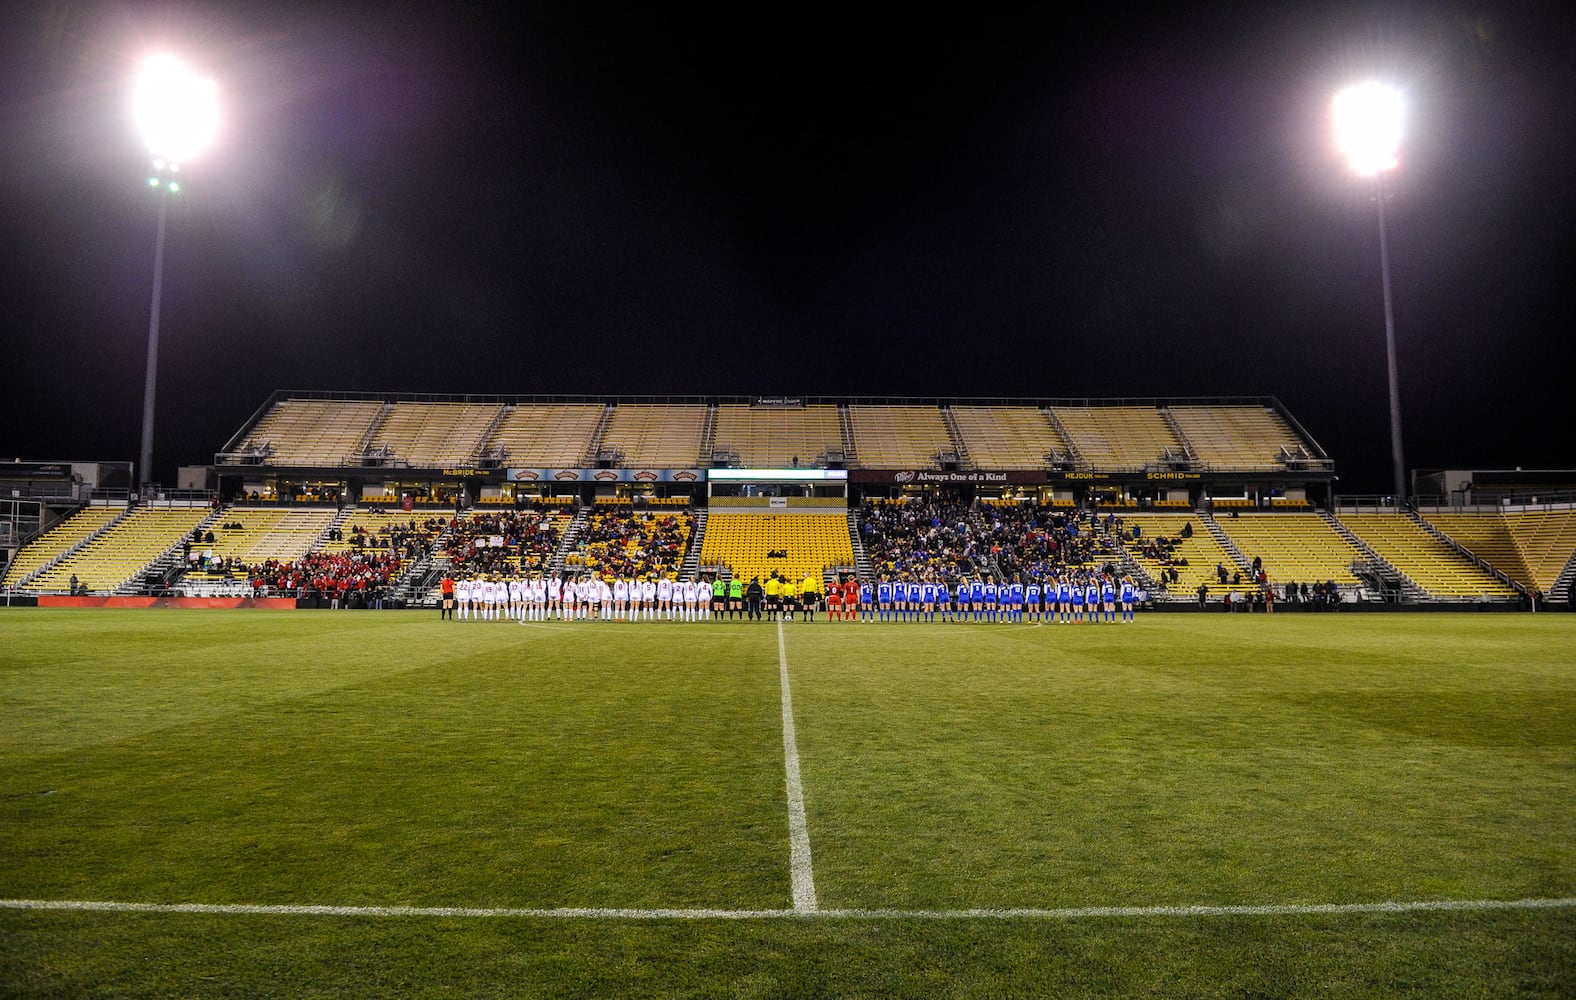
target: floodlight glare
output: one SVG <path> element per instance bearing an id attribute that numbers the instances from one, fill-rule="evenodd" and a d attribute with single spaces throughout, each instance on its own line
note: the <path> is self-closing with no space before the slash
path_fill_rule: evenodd
<path id="1" fill-rule="evenodd" d="M 1399 164 L 1398 152 L 1403 130 L 1404 101 L 1400 92 L 1395 88 L 1376 81 L 1368 81 L 1345 88 L 1336 94 L 1333 103 L 1333 114 L 1336 145 L 1353 170 L 1361 176 L 1373 176 L 1394 168 Z"/>
<path id="2" fill-rule="evenodd" d="M 198 154 L 211 143 L 218 130 L 219 119 L 217 85 L 214 80 L 200 76 L 175 57 L 158 53 L 144 60 L 134 86 L 132 104 L 134 119 L 148 151 L 157 158 L 177 162 Z"/>

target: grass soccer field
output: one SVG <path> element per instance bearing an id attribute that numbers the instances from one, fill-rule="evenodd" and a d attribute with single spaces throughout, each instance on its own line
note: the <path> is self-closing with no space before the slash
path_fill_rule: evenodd
<path id="1" fill-rule="evenodd" d="M 63 611 L 0 612 L 0 994 L 32 996 L 460 995 L 465 996 L 1576 996 L 1576 615 L 1148 615 L 1132 626 L 446 623 L 427 613 Z"/>

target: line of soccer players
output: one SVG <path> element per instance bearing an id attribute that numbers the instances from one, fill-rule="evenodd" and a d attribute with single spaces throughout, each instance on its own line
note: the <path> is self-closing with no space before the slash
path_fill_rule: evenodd
<path id="1" fill-rule="evenodd" d="M 1137 601 L 1137 590 L 1130 576 L 1091 571 L 1075 571 L 1060 577 L 994 580 L 989 575 L 960 579 L 952 586 L 933 580 L 889 580 L 883 575 L 873 587 L 873 606 L 867 598 L 860 606 L 860 620 L 888 622 L 937 621 L 1003 623 L 1034 622 L 1057 623 L 1132 623 Z"/>
<path id="2" fill-rule="evenodd" d="M 679 581 L 671 575 L 644 575 L 636 579 L 615 578 L 607 575 L 579 574 L 563 578 L 537 573 L 526 579 L 496 575 L 444 581 L 445 604 L 452 586 L 454 617 L 459 620 L 482 621 L 514 620 L 519 622 L 594 620 L 641 621 L 707 621 L 726 601 L 726 582 L 711 580 Z"/>
<path id="3" fill-rule="evenodd" d="M 537 573 L 526 579 L 499 576 L 444 580 L 445 615 L 452 591 L 454 618 L 476 621 L 514 620 L 519 622 L 596 620 L 635 621 L 703 621 L 745 617 L 793 621 L 794 611 L 810 608 L 799 599 L 800 587 L 785 584 L 767 588 L 763 609 L 752 592 L 747 602 L 742 581 L 717 578 L 683 581 L 666 574 L 629 579 L 583 574 L 562 578 Z M 827 617 L 831 621 L 1020 623 L 1132 623 L 1138 593 L 1131 577 L 1091 571 L 1075 571 L 1062 576 L 994 581 L 990 575 L 960 579 L 951 585 L 932 579 L 890 579 L 883 574 L 874 585 L 847 578 L 826 586 Z"/>

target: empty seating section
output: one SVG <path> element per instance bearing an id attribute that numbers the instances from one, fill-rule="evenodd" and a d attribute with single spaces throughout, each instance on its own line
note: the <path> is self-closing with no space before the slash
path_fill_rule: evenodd
<path id="1" fill-rule="evenodd" d="M 1199 584 L 1204 584 L 1212 598 L 1232 591 L 1233 585 L 1220 583 L 1215 569 L 1217 565 L 1225 566 L 1229 574 L 1239 571 L 1233 558 L 1192 513 L 1165 514 L 1123 513 L 1124 548 L 1157 580 L 1161 580 L 1165 569 L 1174 569 L 1180 579 L 1166 584 L 1167 592 L 1172 598 L 1196 599 Z M 1192 536 L 1183 538 L 1184 527 L 1191 522 Z M 1135 537 L 1134 528 L 1140 529 Z"/>
<path id="2" fill-rule="evenodd" d="M 827 450 L 842 450 L 841 428 L 836 405 L 811 405 L 800 408 L 754 407 L 744 404 L 723 404 L 718 406 L 713 449 L 730 449 L 737 453 L 741 466 L 757 468 L 788 467 L 797 459 L 799 465 L 813 465 Z"/>
<path id="3" fill-rule="evenodd" d="M 1525 586 L 1531 586 L 1531 575 L 1523 559 L 1519 548 L 1503 516 L 1497 512 L 1450 512 L 1423 514 L 1425 519 L 1472 553 Z"/>
<path id="4" fill-rule="evenodd" d="M 1514 590 L 1461 555 L 1408 516 L 1391 512 L 1341 513 L 1338 519 L 1379 555 L 1434 597 L 1448 598 L 1514 597 Z"/>
<path id="5" fill-rule="evenodd" d="M 502 409 L 501 404 L 476 404 L 445 402 L 400 402 L 392 407 L 370 443 L 372 449 L 390 449 L 394 464 L 421 467 L 464 465 L 481 446 L 483 436 Z"/>
<path id="6" fill-rule="evenodd" d="M 193 544 L 193 550 L 211 551 L 216 559 L 231 558 L 246 564 L 256 564 L 271 559 L 291 563 L 304 555 L 335 518 L 337 511 L 331 508 L 284 509 L 233 506 L 223 511 L 217 522 L 208 529 L 214 536 L 214 543 Z M 239 524 L 239 528 L 224 528 L 226 524 Z"/>
<path id="7" fill-rule="evenodd" d="M 242 451 L 269 446 L 272 450 L 263 463 L 278 466 L 337 466 L 349 463 L 356 449 L 381 411 L 383 404 L 376 401 L 286 399 L 275 405 L 252 430 L 237 451 Z"/>
<path id="8" fill-rule="evenodd" d="M 1285 513 L 1281 514 L 1247 514 L 1217 517 L 1217 522 L 1248 559 L 1260 558 L 1272 585 L 1283 585 L 1289 582 L 1314 582 L 1331 581 L 1344 586 L 1359 586 L 1363 583 L 1351 570 L 1352 562 L 1365 559 L 1362 552 L 1315 513 Z"/>
<path id="9" fill-rule="evenodd" d="M 1422 516 L 1474 554 L 1524 586 L 1549 593 L 1576 548 L 1576 511 L 1510 512 L 1426 512 Z"/>
<path id="10" fill-rule="evenodd" d="M 595 430 L 606 408 L 601 404 L 520 404 L 509 410 L 487 443 L 487 449 L 503 448 L 510 466 L 569 468 L 581 467 L 589 452 Z"/>
<path id="11" fill-rule="evenodd" d="M 774 571 L 786 579 L 801 580 L 808 574 L 819 579 L 829 567 L 852 566 L 854 561 L 846 514 L 769 514 L 726 512 L 713 512 L 708 516 L 700 559 L 701 566 L 722 566 L 747 582 L 756 576 L 765 581 Z"/>
<path id="12" fill-rule="evenodd" d="M 1087 467 L 1097 470 L 1136 470 L 1157 463 L 1168 451 L 1179 456 L 1183 450 L 1181 443 L 1159 410 L 1152 406 L 1058 406 L 1051 408 Z"/>
<path id="13" fill-rule="evenodd" d="M 1551 592 L 1560 574 L 1576 550 L 1576 511 L 1506 513 L 1504 517 L 1521 553 L 1533 586 L 1547 595 Z"/>
<path id="14" fill-rule="evenodd" d="M 1283 449 L 1298 450 L 1304 444 L 1279 413 L 1268 406 L 1170 406 L 1169 410 L 1197 459 L 1216 471 L 1274 469 L 1281 465 L 1277 460 Z"/>
<path id="15" fill-rule="evenodd" d="M 708 406 L 696 404 L 623 404 L 615 407 L 603 437 L 602 449 L 616 449 L 623 454 L 622 466 L 630 468 L 692 468 L 699 460 Z"/>
<path id="16" fill-rule="evenodd" d="M 939 407 L 914 405 L 852 405 L 848 407 L 858 464 L 864 468 L 885 469 L 931 468 L 935 466 L 937 452 L 951 452 L 955 448 Z"/>
<path id="17" fill-rule="evenodd" d="M 26 589 L 40 591 L 66 591 L 73 573 L 81 586 L 97 593 L 109 592 L 129 581 L 163 553 L 186 537 L 210 512 L 207 507 L 140 507 L 33 580 Z"/>
<path id="18" fill-rule="evenodd" d="M 3 583 L 14 587 L 25 578 L 108 524 L 126 511 L 126 506 L 88 506 L 75 512 L 20 550 L 7 570 Z"/>
<path id="19" fill-rule="evenodd" d="M 976 467 L 989 470 L 1045 469 L 1049 454 L 1068 455 L 1067 445 L 1044 411 L 1036 407 L 1018 406 L 952 406 L 951 411 L 970 459 Z"/>

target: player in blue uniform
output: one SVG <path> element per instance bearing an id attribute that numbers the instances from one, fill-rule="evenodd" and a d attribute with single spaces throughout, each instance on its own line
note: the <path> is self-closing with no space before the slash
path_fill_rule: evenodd
<path id="1" fill-rule="evenodd" d="M 859 614 L 861 619 L 866 622 L 874 620 L 875 611 L 874 600 L 874 591 L 872 585 L 867 582 L 861 584 L 859 589 L 860 597 Z"/>
<path id="2" fill-rule="evenodd" d="M 1086 623 L 1099 623 L 1099 602 L 1100 592 L 1096 576 L 1090 574 L 1085 589 L 1085 609 Z"/>
<path id="3" fill-rule="evenodd" d="M 888 621 L 892 606 L 892 585 L 883 574 L 879 579 L 876 589 L 876 596 L 879 613 L 879 620 L 883 622 Z"/>
<path id="4" fill-rule="evenodd" d="M 1122 613 L 1122 622 L 1131 623 L 1134 619 L 1135 588 L 1130 575 L 1124 575 L 1121 582 L 1120 591 L 1120 597 Z"/>
<path id="5" fill-rule="evenodd" d="M 1005 612 L 1006 616 L 1010 616 L 1010 620 L 1015 623 L 1021 622 L 1023 618 L 1023 608 L 1025 596 L 1024 587 L 1020 578 L 1015 577 L 1009 586 Z"/>
<path id="6" fill-rule="evenodd" d="M 998 588 L 991 577 L 987 575 L 983 587 L 982 601 L 985 621 L 995 623 L 997 614 Z"/>
<path id="7" fill-rule="evenodd" d="M 1070 584 L 1071 600 L 1071 622 L 1076 623 L 1081 623 L 1083 616 L 1084 590 L 1082 585 L 1075 577 Z"/>
<path id="8" fill-rule="evenodd" d="M 922 583 L 917 580 L 911 580 L 907 586 L 907 612 L 909 621 L 919 621 L 922 613 L 922 604 L 923 590 Z"/>
<path id="9" fill-rule="evenodd" d="M 1025 588 L 1025 604 L 1030 622 L 1036 622 L 1040 621 L 1041 603 L 1041 588 L 1038 578 L 1031 578 Z"/>
<path id="10" fill-rule="evenodd" d="M 1116 612 L 1116 588 L 1113 578 L 1108 575 L 1102 579 L 1101 592 L 1102 605 L 1105 615 L 1104 620 L 1109 623 L 1116 623 L 1117 619 Z"/>
<path id="11" fill-rule="evenodd" d="M 972 621 L 979 622 L 983 613 L 984 591 L 984 584 L 982 578 L 976 577 L 969 584 L 968 593 L 969 607 Z"/>

